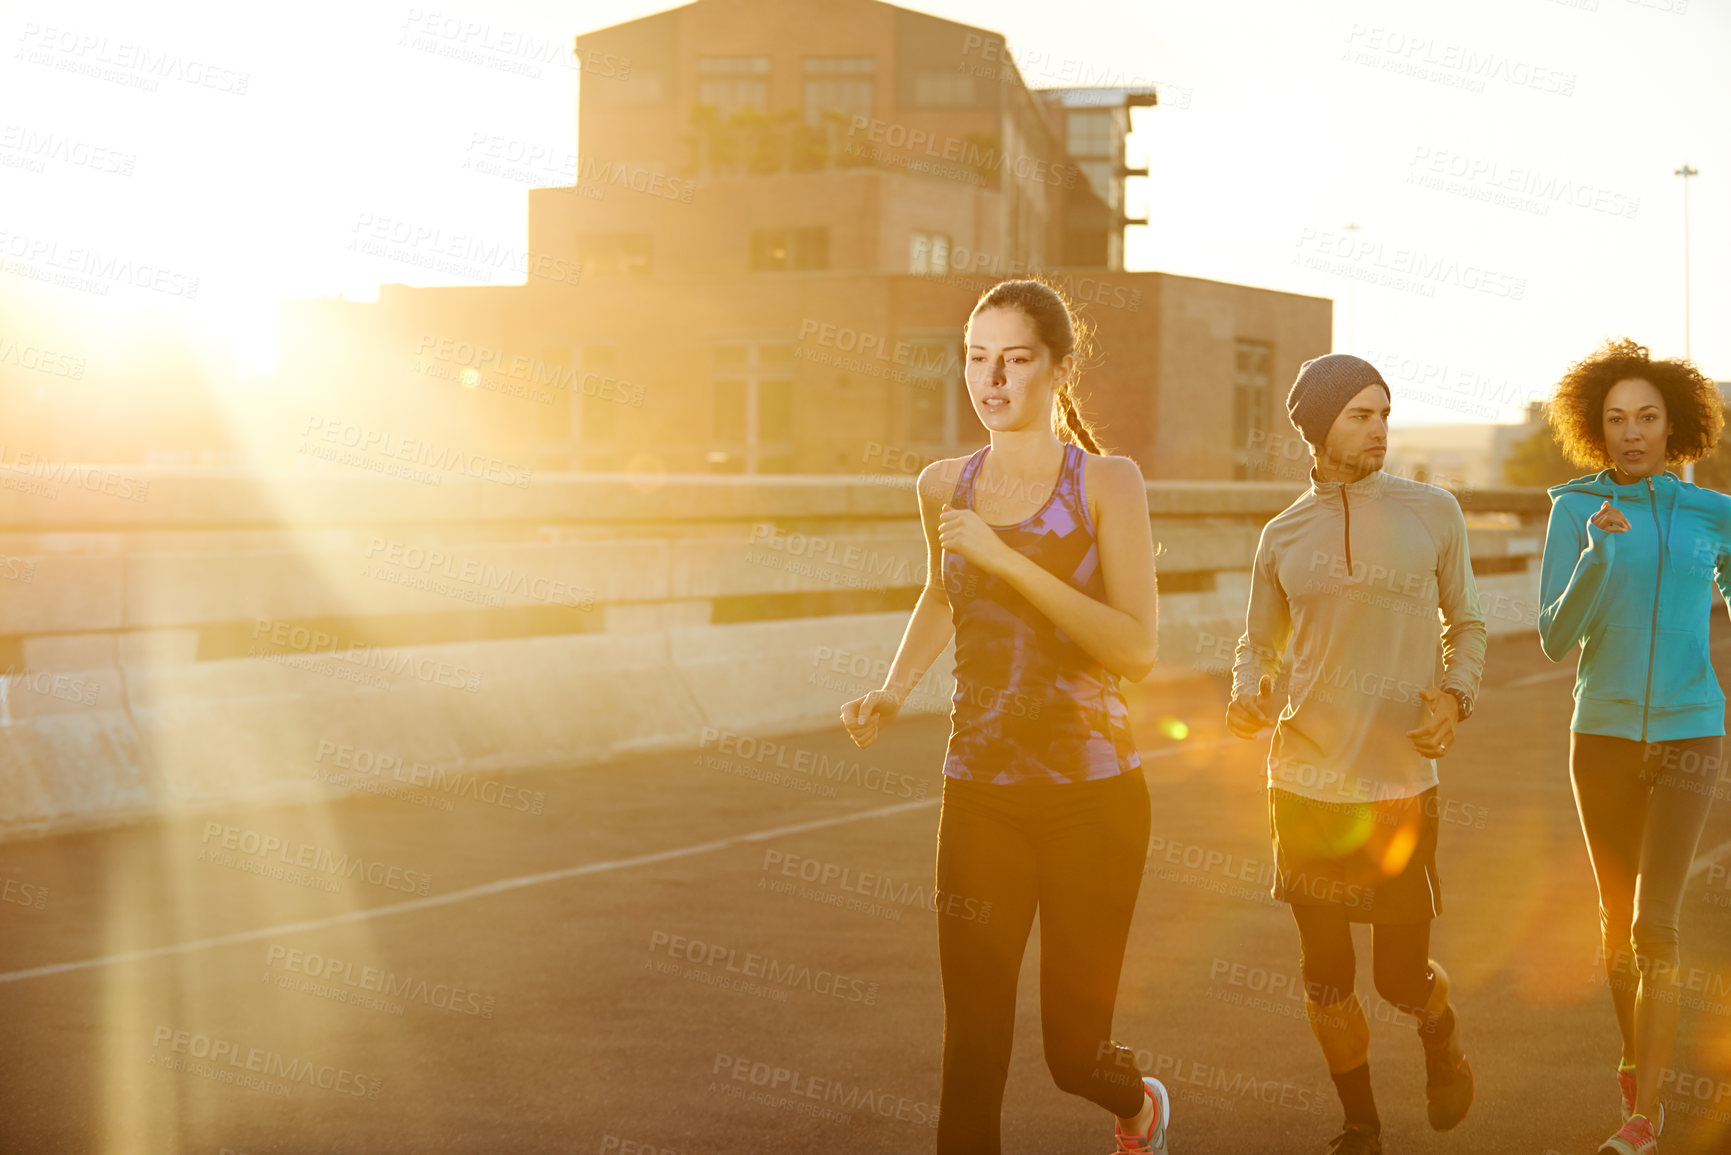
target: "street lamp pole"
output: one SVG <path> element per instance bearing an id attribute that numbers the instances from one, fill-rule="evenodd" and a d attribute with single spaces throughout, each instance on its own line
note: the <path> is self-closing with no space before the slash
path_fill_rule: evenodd
<path id="1" fill-rule="evenodd" d="M 1674 171 L 1674 175 L 1683 178 L 1684 288 L 1685 358 L 1692 361 L 1691 330 L 1689 216 L 1689 179 L 1699 174 L 1686 161 L 1682 167 Z M 1694 482 L 1694 462 L 1689 462 L 1684 465 L 1683 481 Z"/>

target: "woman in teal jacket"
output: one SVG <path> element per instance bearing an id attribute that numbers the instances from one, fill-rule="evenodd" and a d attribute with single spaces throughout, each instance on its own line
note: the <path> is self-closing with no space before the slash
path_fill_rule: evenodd
<path id="1" fill-rule="evenodd" d="M 1579 464 L 1607 467 L 1554 488 L 1541 572 L 1540 641 L 1546 657 L 1558 662 L 1581 643 L 1570 740 L 1570 776 L 1599 894 L 1605 964 L 1622 1038 L 1621 1084 L 1624 1125 L 1599 1151 L 1616 1155 L 1649 1155 L 1663 1126 L 1661 1075 L 1672 1059 L 1679 1007 L 1679 916 L 1683 892 L 1718 779 L 1726 702 L 1709 659 L 1708 636 L 1715 587 L 1731 606 L 1731 497 L 1678 480 L 1664 465 L 1696 460 L 1713 451 L 1724 423 L 1718 388 L 1687 361 L 1651 361 L 1645 348 L 1623 339 L 1570 367 L 1551 400 L 1548 416 L 1566 455 Z"/>

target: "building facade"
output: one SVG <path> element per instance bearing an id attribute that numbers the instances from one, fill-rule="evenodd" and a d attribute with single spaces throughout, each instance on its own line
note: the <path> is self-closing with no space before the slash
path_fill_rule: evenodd
<path id="1" fill-rule="evenodd" d="M 1330 301 L 1123 267 L 1124 199 L 1125 141 L 1133 108 L 1157 103 L 1149 88 L 1028 89 L 999 34 L 868 0 L 701 0 L 577 38 L 579 137 L 573 185 L 532 190 L 522 285 L 434 288 L 382 285 L 378 302 L 298 301 L 285 306 L 282 371 L 302 405 L 336 408 L 357 425 L 414 421 L 417 436 L 480 443 L 541 470 L 860 473 L 968 452 L 986 442 L 962 381 L 963 326 L 978 296 L 998 280 L 1036 272 L 1060 283 L 1096 331 L 1095 356 L 1080 378 L 1080 401 L 1110 450 L 1136 457 L 1149 477 L 1256 478 L 1259 434 L 1288 428 L 1281 400 L 1301 361 L 1329 350 Z"/>

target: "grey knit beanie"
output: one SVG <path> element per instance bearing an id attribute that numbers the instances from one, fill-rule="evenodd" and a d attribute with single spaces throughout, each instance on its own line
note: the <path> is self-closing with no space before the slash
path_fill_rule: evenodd
<path id="1" fill-rule="evenodd" d="M 1349 401 L 1368 386 L 1378 385 L 1391 397 L 1386 383 L 1374 365 L 1359 357 L 1343 353 L 1332 353 L 1306 361 L 1302 365 L 1287 398 L 1287 407 L 1292 421 L 1312 447 L 1320 449 L 1334 421 Z"/>

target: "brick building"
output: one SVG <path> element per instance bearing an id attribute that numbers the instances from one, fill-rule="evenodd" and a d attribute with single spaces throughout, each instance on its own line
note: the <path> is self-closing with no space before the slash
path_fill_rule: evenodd
<path id="1" fill-rule="evenodd" d="M 1001 35 L 870 0 L 701 0 L 690 5 L 578 37 L 579 131 L 572 186 L 532 189 L 522 284 L 452 288 L 381 287 L 379 302 L 299 301 L 285 305 L 282 374 L 309 415 L 335 412 L 355 424 L 412 422 L 420 436 L 479 444 L 542 470 L 858 473 L 902 468 L 985 444 L 961 378 L 961 329 L 977 296 L 998 279 L 1035 271 L 1058 278 L 1097 329 L 1099 358 L 1081 375 L 1079 395 L 1108 449 L 1137 457 L 1148 477 L 1254 478 L 1258 431 L 1288 429 L 1280 399 L 1302 360 L 1329 350 L 1330 301 L 1122 267 L 1124 210 L 1125 146 L 1131 108 L 1157 104 L 1152 88 L 1027 88 Z M 382 227 L 372 244 L 407 244 Z"/>

